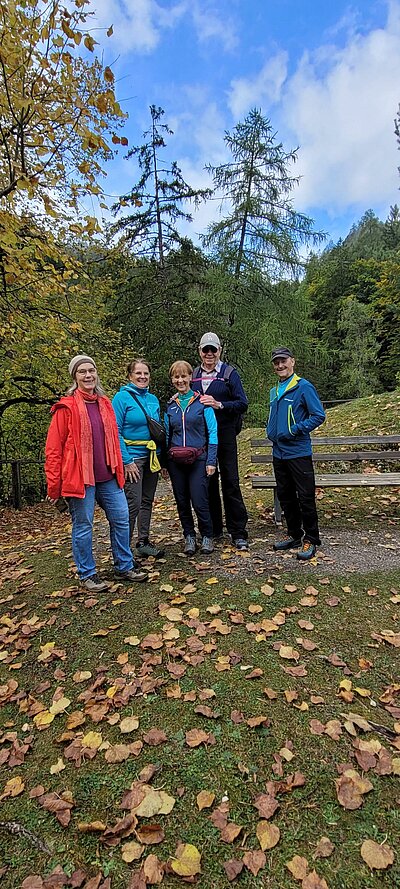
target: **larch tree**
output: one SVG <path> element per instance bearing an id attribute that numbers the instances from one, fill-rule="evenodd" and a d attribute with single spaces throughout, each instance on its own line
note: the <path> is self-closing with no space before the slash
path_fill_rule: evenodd
<path id="1" fill-rule="evenodd" d="M 191 202 L 196 206 L 212 194 L 209 189 L 195 189 L 186 183 L 179 167 L 175 161 L 169 165 L 160 152 L 167 147 L 164 136 L 173 135 L 173 131 L 162 121 L 165 111 L 161 108 L 151 104 L 150 109 L 151 123 L 150 128 L 143 133 L 144 143 L 129 150 L 127 158 L 136 158 L 140 172 L 140 177 L 137 183 L 132 186 L 130 192 L 122 196 L 114 208 L 116 214 L 129 205 L 134 208 L 134 212 L 119 219 L 114 227 L 114 232 L 123 233 L 123 241 L 137 256 L 156 259 L 162 268 L 165 263 L 165 256 L 172 247 L 179 248 L 184 239 L 176 226 L 181 222 L 192 222 L 192 215 L 182 207 Z"/>
<path id="2" fill-rule="evenodd" d="M 311 241 L 318 242 L 323 236 L 313 231 L 313 220 L 293 208 L 292 192 L 300 179 L 291 175 L 290 170 L 297 158 L 297 150 L 286 151 L 273 130 L 269 119 L 263 116 L 260 110 L 252 109 L 243 122 L 239 122 L 232 131 L 225 134 L 225 144 L 232 157 L 229 161 L 216 167 L 208 166 L 208 170 L 213 177 L 216 193 L 222 197 L 221 209 L 225 210 L 221 219 L 211 224 L 204 239 L 205 246 L 224 262 L 238 280 L 243 273 L 257 271 L 274 281 L 278 276 L 298 272 L 300 265 L 299 248 Z"/>

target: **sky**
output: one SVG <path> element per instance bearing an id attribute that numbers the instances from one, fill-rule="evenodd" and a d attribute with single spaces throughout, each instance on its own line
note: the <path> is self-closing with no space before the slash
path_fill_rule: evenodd
<path id="1" fill-rule="evenodd" d="M 391 205 L 400 202 L 400 152 L 394 132 L 394 121 L 400 101 L 400 0 L 190 0 L 92 0 L 94 34 L 105 64 L 110 64 L 115 75 L 117 98 L 129 116 L 123 132 L 131 145 L 140 145 L 150 122 L 149 105 L 161 106 L 165 112 L 164 120 L 173 131 L 164 153 L 165 159 L 177 161 L 187 182 L 194 187 L 208 187 L 211 181 L 204 167 L 229 161 L 224 136 L 255 106 L 263 111 L 286 150 L 298 147 L 298 158 L 294 172 L 301 180 L 292 194 L 294 208 L 314 218 L 316 229 L 327 232 L 327 243 L 343 238 L 368 208 L 385 220 Z M 116 196 L 127 192 L 138 179 L 135 161 L 125 159 L 123 149 L 107 168 L 106 192 Z M 211 221 L 218 217 L 218 200 L 200 206 L 186 232 L 195 242 Z M 107 39 L 104 29 L 113 24 L 113 35 Z"/>

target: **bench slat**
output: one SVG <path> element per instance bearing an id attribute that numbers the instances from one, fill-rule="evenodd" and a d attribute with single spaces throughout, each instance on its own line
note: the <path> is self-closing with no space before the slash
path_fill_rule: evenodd
<path id="1" fill-rule="evenodd" d="M 313 455 L 313 462 L 332 462 L 343 463 L 367 461 L 374 462 L 378 461 L 387 462 L 391 461 L 400 462 L 400 451 L 366 451 L 348 452 L 344 451 L 335 453 L 326 453 L 316 451 Z M 251 463 L 272 463 L 272 453 L 267 454 L 251 454 Z"/>
<path id="2" fill-rule="evenodd" d="M 400 435 L 340 436 L 325 436 L 311 435 L 313 447 L 321 445 L 373 445 L 379 445 L 383 447 L 390 444 L 400 444 Z M 251 446 L 259 448 L 268 447 L 272 447 L 272 442 L 265 438 L 261 439 L 251 440 Z"/>
<path id="3" fill-rule="evenodd" d="M 365 474 L 361 473 L 355 474 L 334 474 L 330 473 L 324 474 L 316 474 L 315 479 L 316 487 L 343 487 L 364 486 L 368 487 L 383 486 L 400 486 L 400 473 L 385 473 L 378 474 Z M 274 476 L 261 476 L 253 475 L 251 478 L 253 488 L 276 488 L 276 483 Z"/>

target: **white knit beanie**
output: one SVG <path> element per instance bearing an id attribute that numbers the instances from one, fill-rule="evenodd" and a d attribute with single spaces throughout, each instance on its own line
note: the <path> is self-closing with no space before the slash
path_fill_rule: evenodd
<path id="1" fill-rule="evenodd" d="M 77 370 L 80 364 L 86 362 L 90 362 L 96 367 L 95 361 L 89 356 L 84 354 L 80 354 L 73 357 L 70 362 L 68 366 L 68 371 L 71 377 L 74 379 Z"/>

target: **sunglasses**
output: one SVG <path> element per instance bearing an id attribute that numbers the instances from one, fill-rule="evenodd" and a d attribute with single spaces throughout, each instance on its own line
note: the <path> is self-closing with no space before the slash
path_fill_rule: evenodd
<path id="1" fill-rule="evenodd" d="M 205 354 L 209 353 L 210 352 L 214 354 L 218 353 L 217 352 L 217 348 L 213 346 L 205 346 L 201 351 Z"/>

